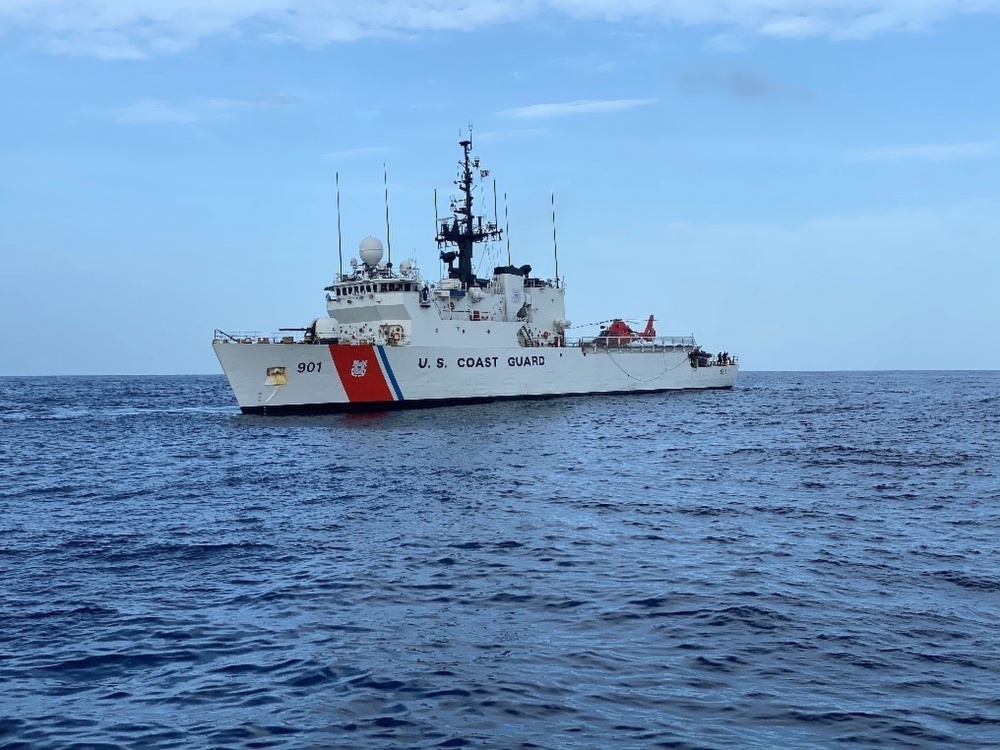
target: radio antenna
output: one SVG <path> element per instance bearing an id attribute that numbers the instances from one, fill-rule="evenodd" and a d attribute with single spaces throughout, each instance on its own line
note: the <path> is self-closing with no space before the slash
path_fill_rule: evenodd
<path id="1" fill-rule="evenodd" d="M 494 177 L 493 181 L 494 213 L 494 221 L 493 223 L 494 227 L 499 227 L 497 201 L 497 193 L 496 180 Z"/>
<path id="2" fill-rule="evenodd" d="M 336 187 L 337 226 L 338 251 L 339 269 L 338 281 L 342 280 L 343 274 L 342 238 L 341 208 L 340 199 L 339 176 L 339 171 L 335 173 Z"/>
<path id="3" fill-rule="evenodd" d="M 388 260 L 388 264 L 391 268 L 391 244 L 390 231 L 389 208 L 389 197 L 387 179 L 387 171 L 385 163 L 383 164 L 384 174 L 385 206 L 386 210 L 386 240 Z"/>
<path id="4" fill-rule="evenodd" d="M 557 246 L 556 227 L 555 199 L 554 196 L 554 189 L 551 194 L 552 212 L 553 242 L 555 269 L 556 285 L 558 289 L 559 283 L 558 254 Z"/>
<path id="5" fill-rule="evenodd" d="M 437 236 L 439 223 L 438 204 L 438 193 L 437 188 L 434 188 L 433 194 L 434 196 L 434 207 L 435 229 L 435 236 Z M 439 280 L 441 277 L 441 271 L 442 265 L 439 261 L 438 265 L 439 271 Z"/>
<path id="6" fill-rule="evenodd" d="M 509 223 L 508 206 L 507 195 L 505 191 L 504 197 L 505 207 L 505 227 L 508 263 L 509 267 L 511 264 L 510 241 Z"/>
<path id="7" fill-rule="evenodd" d="M 493 180 L 494 206 L 494 224 L 497 225 L 499 224 L 498 220 L 497 199 L 496 179 Z"/>

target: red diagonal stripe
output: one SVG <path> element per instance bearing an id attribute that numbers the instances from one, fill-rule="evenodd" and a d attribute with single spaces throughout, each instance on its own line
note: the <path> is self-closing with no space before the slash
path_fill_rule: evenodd
<path id="1" fill-rule="evenodd" d="M 393 396 L 385 376 L 382 371 L 375 348 L 370 345 L 330 345 L 331 354 L 342 384 L 350 402 L 363 402 L 394 401 Z"/>

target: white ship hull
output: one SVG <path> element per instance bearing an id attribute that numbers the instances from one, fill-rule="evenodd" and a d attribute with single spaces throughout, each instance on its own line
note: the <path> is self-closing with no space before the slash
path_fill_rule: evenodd
<path id="1" fill-rule="evenodd" d="M 278 414 L 374 411 L 530 398 L 697 389 L 727 389 L 735 386 L 738 369 L 736 364 L 693 366 L 688 348 L 645 344 L 611 349 L 592 346 L 463 348 L 377 345 L 245 343 L 218 340 L 212 344 L 243 413 Z"/>

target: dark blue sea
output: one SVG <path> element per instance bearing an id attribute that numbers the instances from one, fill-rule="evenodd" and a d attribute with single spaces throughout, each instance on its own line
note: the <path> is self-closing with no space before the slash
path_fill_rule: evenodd
<path id="1" fill-rule="evenodd" d="M 750 373 L 731 391 L 525 402 L 361 416 L 242 417 L 222 377 L 0 378 L 0 748 L 981 748 L 1000 744 L 1000 372 Z"/>

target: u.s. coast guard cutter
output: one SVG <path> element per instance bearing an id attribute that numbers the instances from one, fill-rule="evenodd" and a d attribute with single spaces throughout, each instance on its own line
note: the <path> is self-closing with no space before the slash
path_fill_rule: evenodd
<path id="1" fill-rule="evenodd" d="M 232 334 L 217 330 L 212 344 L 243 413 L 276 414 L 366 411 L 557 396 L 732 388 L 737 381 L 738 359 L 726 353 L 708 354 L 690 336 L 656 336 L 651 315 L 643 331 L 637 331 L 618 318 L 605 325 L 596 337 L 573 339 L 567 336 L 564 281 L 532 277 L 530 265 L 495 267 L 491 278 L 478 278 L 473 269 L 473 250 L 477 243 L 500 240 L 503 230 L 473 213 L 474 170 L 480 171 L 470 138 L 459 142 L 464 152 L 456 182 L 461 195 L 452 202 L 452 217 L 438 221 L 436 241 L 448 276 L 435 283 L 423 279 L 413 262 L 384 263 L 382 242 L 370 237 L 363 241 L 350 273 L 340 273 L 326 291 L 327 314 L 291 335 Z"/>

